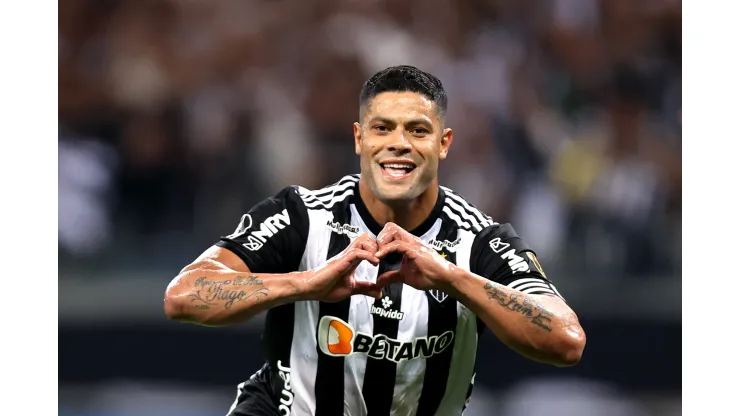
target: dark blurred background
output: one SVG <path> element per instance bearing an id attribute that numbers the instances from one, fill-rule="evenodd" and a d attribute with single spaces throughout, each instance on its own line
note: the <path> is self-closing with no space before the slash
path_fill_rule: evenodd
<path id="1" fill-rule="evenodd" d="M 222 415 L 228 410 L 238 385 L 259 367 L 261 318 L 235 328 L 200 328 L 167 321 L 162 311 L 163 290 L 180 269 L 236 225 L 243 211 L 290 183 L 315 188 L 335 182 L 341 174 L 360 172 L 351 134 L 363 81 L 375 72 L 391 65 L 413 64 L 440 77 L 449 93 L 448 125 L 457 132 L 450 156 L 441 169 L 441 180 L 500 222 L 510 222 L 538 253 L 547 272 L 579 314 L 589 341 L 580 366 L 560 370 L 524 360 L 487 335 L 482 342 L 476 383 L 469 415 L 680 415 L 681 379 L 681 2 L 670 0 L 353 0 L 70 0 L 59 3 L 59 403 L 61 415 Z"/>

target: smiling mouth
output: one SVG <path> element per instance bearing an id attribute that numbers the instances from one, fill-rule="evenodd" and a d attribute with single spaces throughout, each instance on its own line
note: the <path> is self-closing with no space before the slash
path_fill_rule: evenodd
<path id="1" fill-rule="evenodd" d="M 395 163 L 380 163 L 381 168 L 386 175 L 392 178 L 403 178 L 409 175 L 413 171 L 416 169 L 416 165 L 410 162 L 403 162 L 399 163 L 397 162 Z"/>

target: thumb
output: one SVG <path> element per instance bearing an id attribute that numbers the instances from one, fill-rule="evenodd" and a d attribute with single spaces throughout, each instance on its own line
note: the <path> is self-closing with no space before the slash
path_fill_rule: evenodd
<path id="1" fill-rule="evenodd" d="M 393 270 L 384 273 L 377 277 L 375 285 L 382 288 L 390 284 L 403 281 L 403 276 L 399 270 Z"/>
<path id="2" fill-rule="evenodd" d="M 373 283 L 364 281 L 355 281 L 353 289 L 352 294 L 360 294 L 373 297 L 377 299 L 382 296 L 382 291 L 380 287 Z"/>
<path id="3" fill-rule="evenodd" d="M 334 270 L 340 275 L 346 275 L 354 273 L 355 270 L 363 260 L 363 259 L 349 253 L 343 255 L 336 259 L 336 263 L 334 265 Z"/>

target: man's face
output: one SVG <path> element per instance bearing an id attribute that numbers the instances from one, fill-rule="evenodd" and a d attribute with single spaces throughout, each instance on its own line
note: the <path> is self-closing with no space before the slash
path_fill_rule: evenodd
<path id="1" fill-rule="evenodd" d="M 423 95 L 412 92 L 384 92 L 370 100 L 363 114 L 362 120 L 354 125 L 355 149 L 361 160 L 361 172 L 363 178 L 377 198 L 384 202 L 389 203 L 412 200 L 422 194 L 436 178 L 438 169 L 439 161 L 446 158 L 453 137 L 451 129 L 443 129 L 442 122 L 435 103 Z"/>

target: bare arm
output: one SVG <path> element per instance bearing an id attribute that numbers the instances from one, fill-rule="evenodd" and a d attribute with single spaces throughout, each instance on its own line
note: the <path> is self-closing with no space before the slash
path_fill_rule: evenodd
<path id="1" fill-rule="evenodd" d="M 562 299 L 552 295 L 528 295 L 521 292 L 490 281 L 460 268 L 454 268 L 454 276 L 450 281 L 451 294 L 477 315 L 496 336 L 511 348 L 531 359 L 559 366 L 568 366 L 578 363 L 585 347 L 586 337 L 575 313 L 565 303 Z"/>
<path id="2" fill-rule="evenodd" d="M 420 290 L 438 289 L 450 294 L 478 316 L 495 335 L 511 348 L 531 359 L 559 366 L 575 365 L 580 359 L 585 346 L 585 335 L 575 314 L 562 299 L 552 294 L 526 294 L 450 263 L 418 238 L 392 223 L 388 223 L 378 237 L 378 257 L 382 258 L 393 252 L 403 254 L 404 258 L 399 270 L 389 271 L 378 277 L 378 282 L 384 284 L 395 281 L 402 281 Z M 548 284 L 531 269 L 538 268 L 539 263 L 514 246 L 517 242 L 510 237 L 503 241 L 500 234 L 492 242 L 493 246 L 485 247 L 482 252 L 489 259 L 500 259 L 499 253 L 505 253 L 506 260 L 515 259 L 511 263 L 495 262 L 490 270 L 503 270 L 497 276 L 511 277 L 514 267 L 522 270 L 513 284 L 524 281 L 535 281 L 527 289 L 527 285 L 517 286 L 527 291 L 542 291 Z M 511 249 L 504 252 L 503 248 Z M 491 276 L 496 277 L 495 271 Z"/>
<path id="3" fill-rule="evenodd" d="M 374 254 L 377 250 L 375 243 L 365 234 L 355 239 L 345 250 L 322 267 L 314 270 L 277 274 L 253 273 L 239 257 L 227 249 L 215 246 L 210 248 L 191 264 L 183 269 L 167 287 L 164 300 L 165 315 L 175 320 L 209 326 L 225 326 L 245 321 L 266 310 L 284 304 L 302 300 L 315 300 L 335 302 L 356 294 L 379 297 L 382 287 L 373 283 L 354 280 L 354 271 L 360 262 L 366 260 L 377 265 L 379 261 Z"/>
<path id="4" fill-rule="evenodd" d="M 252 273 L 246 265 L 237 255 L 226 249 L 214 246 L 207 250 L 191 264 L 185 267 L 172 281 L 166 289 L 164 301 L 165 313 L 170 319 L 210 326 L 228 325 L 246 321 L 261 312 L 273 307 L 292 302 L 300 299 L 300 273 L 274 274 Z"/>

